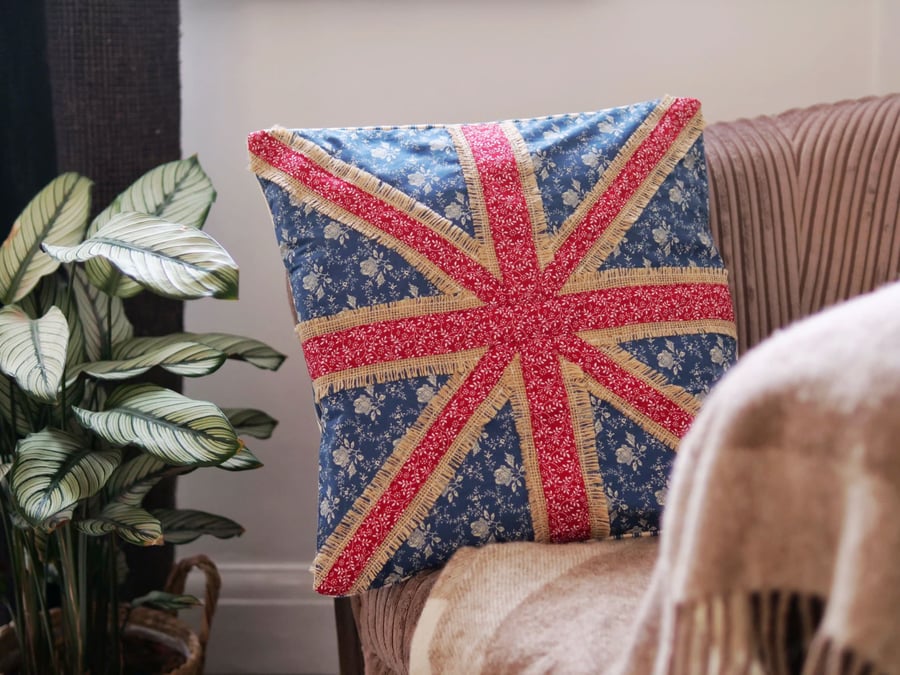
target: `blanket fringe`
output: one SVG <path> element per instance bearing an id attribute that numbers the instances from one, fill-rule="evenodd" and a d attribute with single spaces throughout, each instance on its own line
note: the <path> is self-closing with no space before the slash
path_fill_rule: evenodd
<path id="1" fill-rule="evenodd" d="M 671 675 L 718 675 L 736 673 L 775 675 L 872 675 L 882 672 L 875 664 L 848 646 L 841 646 L 819 631 L 825 611 L 825 601 L 818 595 L 792 591 L 769 590 L 715 596 L 699 601 L 681 604 L 676 608 L 673 640 L 667 668 L 663 670 Z"/>

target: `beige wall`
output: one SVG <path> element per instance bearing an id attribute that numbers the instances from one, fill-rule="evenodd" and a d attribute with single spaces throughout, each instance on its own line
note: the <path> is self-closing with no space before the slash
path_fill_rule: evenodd
<path id="1" fill-rule="evenodd" d="M 241 266 L 241 301 L 234 303 L 199 302 L 188 308 L 188 328 L 239 331 L 265 339 L 291 356 L 279 374 L 262 373 L 241 364 L 229 364 L 220 374 L 187 384 L 187 393 L 229 405 L 262 406 L 283 421 L 273 440 L 251 445 L 267 466 L 253 473 L 200 472 L 181 481 L 180 504 L 219 512 L 241 521 L 248 529 L 242 540 L 202 541 L 189 549 L 211 552 L 223 570 L 225 591 L 209 662 L 211 672 L 330 672 L 337 668 L 329 603 L 311 594 L 308 568 L 314 552 L 317 432 L 311 413 L 310 387 L 288 315 L 281 265 L 266 208 L 247 164 L 244 138 L 249 131 L 277 124 L 294 127 L 487 120 L 602 108 L 671 93 L 701 98 L 709 121 L 780 111 L 790 107 L 900 89 L 900 51 L 894 38 L 900 15 L 896 0 L 470 0 L 182 0 L 183 149 L 198 154 L 220 192 L 207 230 L 229 248 Z"/>

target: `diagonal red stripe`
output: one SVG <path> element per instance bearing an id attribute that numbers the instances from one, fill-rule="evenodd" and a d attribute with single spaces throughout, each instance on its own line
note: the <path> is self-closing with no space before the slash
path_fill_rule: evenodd
<path id="1" fill-rule="evenodd" d="M 553 542 L 561 542 L 588 539 L 591 533 L 587 491 L 584 483 L 568 397 L 557 353 L 550 344 L 536 342 L 523 349 L 521 356 L 524 382 L 538 463 L 546 504 L 550 534 Z"/>
<path id="2" fill-rule="evenodd" d="M 680 438 L 685 434 L 693 421 L 693 415 L 683 409 L 665 395 L 623 369 L 611 359 L 583 340 L 573 335 L 566 335 L 556 342 L 561 354 L 567 359 L 581 367 L 587 375 L 633 406 L 637 410 Z"/>
<path id="3" fill-rule="evenodd" d="M 497 385 L 512 357 L 511 350 L 495 347 L 485 355 L 439 415 L 377 503 L 371 505 L 365 518 L 339 555 L 317 590 L 327 595 L 340 595 L 348 593 L 378 547 L 390 533 L 469 420 Z"/>
<path id="4" fill-rule="evenodd" d="M 248 142 L 250 152 L 269 164 L 295 179 L 321 198 L 333 203 L 400 241 L 428 259 L 463 287 L 485 300 L 493 296 L 499 287 L 499 282 L 481 265 L 436 233 L 397 209 L 353 184 L 331 173 L 300 152 L 288 146 L 263 130 L 250 135 Z"/>
<path id="5" fill-rule="evenodd" d="M 508 293 L 514 293 L 525 287 L 534 286 L 540 272 L 532 225 L 525 196 L 512 146 L 501 126 L 496 124 L 462 126 L 462 132 L 470 146 L 480 180 L 493 240 L 505 287 Z"/>
<path id="6" fill-rule="evenodd" d="M 544 271 L 544 284 L 554 291 L 561 289 L 601 234 L 609 226 L 657 165 L 684 129 L 700 109 L 699 101 L 680 98 L 675 100 L 654 128 L 630 158 L 623 169 L 566 240 Z"/>

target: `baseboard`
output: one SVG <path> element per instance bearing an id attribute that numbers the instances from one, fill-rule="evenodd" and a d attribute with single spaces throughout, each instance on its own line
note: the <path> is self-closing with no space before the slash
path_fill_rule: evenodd
<path id="1" fill-rule="evenodd" d="M 222 581 L 222 591 L 207 652 L 206 672 L 215 675 L 227 675 L 249 673 L 256 675 L 304 675 L 338 673 L 338 660 L 333 605 L 330 599 L 316 594 L 312 589 L 312 577 L 308 563 L 224 563 L 218 565 Z M 193 573 L 188 581 L 188 591 L 202 598 L 203 590 L 201 576 Z M 189 612 L 182 615 L 187 619 Z"/>

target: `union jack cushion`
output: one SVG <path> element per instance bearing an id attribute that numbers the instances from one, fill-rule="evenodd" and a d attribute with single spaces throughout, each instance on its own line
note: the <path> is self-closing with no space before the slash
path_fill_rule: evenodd
<path id="1" fill-rule="evenodd" d="M 459 546 L 511 540 L 556 542 L 657 533 L 674 452 L 708 391 L 735 357 L 735 328 L 725 269 L 710 237 L 700 104 L 692 99 L 668 98 L 598 112 L 483 124 L 258 131 L 249 137 L 252 170 L 258 175 L 271 210 L 300 321 L 297 329 L 310 373 L 321 430 L 318 547 L 314 580 L 319 593 L 341 596 L 388 584 L 444 562 Z"/>

